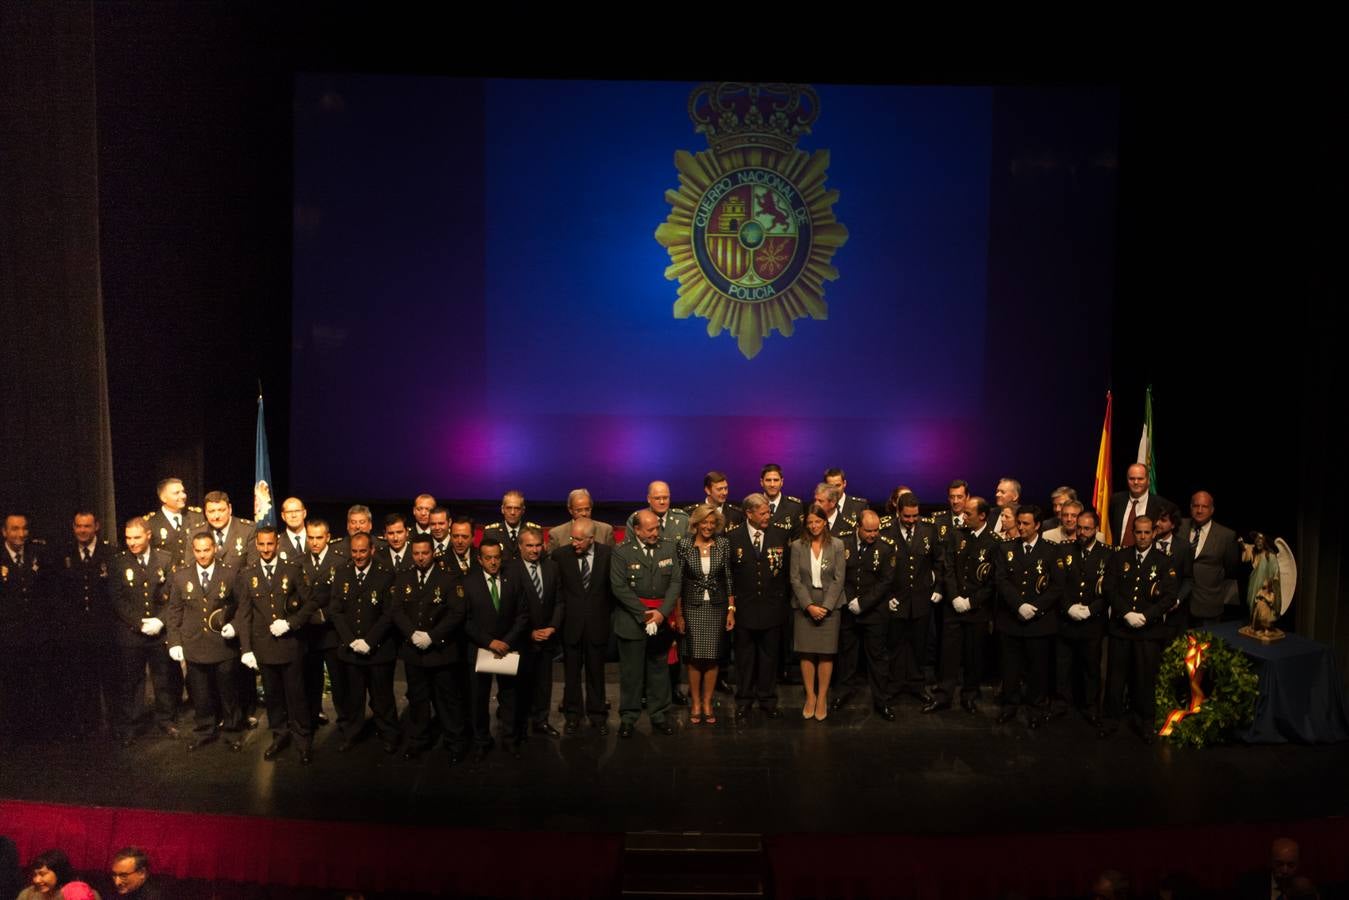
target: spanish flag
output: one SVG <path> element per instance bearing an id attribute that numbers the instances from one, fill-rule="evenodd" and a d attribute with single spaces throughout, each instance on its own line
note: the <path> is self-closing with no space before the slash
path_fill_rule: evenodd
<path id="1" fill-rule="evenodd" d="M 1111 462 L 1112 395 L 1108 390 L 1105 417 L 1098 451 L 1093 496 L 1093 503 L 1097 514 L 1099 539 L 1109 545 L 1114 544 L 1110 523 L 1109 502 L 1111 494 L 1110 478 Z"/>

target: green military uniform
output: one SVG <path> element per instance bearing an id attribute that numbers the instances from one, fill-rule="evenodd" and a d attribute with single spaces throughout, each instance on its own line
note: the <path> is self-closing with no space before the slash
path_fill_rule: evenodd
<path id="1" fill-rule="evenodd" d="M 611 616 L 612 628 L 617 641 L 620 665 L 620 718 L 624 725 L 632 725 L 639 717 L 644 680 L 647 708 L 653 724 L 663 724 L 671 701 L 671 689 L 667 659 L 673 636 L 668 620 L 673 611 L 681 589 L 680 567 L 675 557 L 675 541 L 668 538 L 660 539 L 649 551 L 634 539 L 614 549 L 610 569 L 611 588 L 617 602 Z M 642 599 L 662 600 L 659 610 L 665 619 L 654 636 L 648 636 L 645 626 L 647 608 Z"/>
<path id="2" fill-rule="evenodd" d="M 689 527 L 689 517 L 687 513 L 672 506 L 665 515 L 661 526 L 660 535 L 662 539 L 676 542 L 687 534 Z M 635 525 L 637 513 L 643 510 L 638 510 L 629 516 L 626 523 L 626 532 L 625 541 L 630 543 L 635 542 Z"/>

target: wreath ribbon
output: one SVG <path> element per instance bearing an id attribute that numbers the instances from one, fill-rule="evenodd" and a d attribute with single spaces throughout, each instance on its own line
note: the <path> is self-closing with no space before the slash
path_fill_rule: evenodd
<path id="1" fill-rule="evenodd" d="M 1190 702 L 1188 708 L 1177 708 L 1168 713 L 1163 727 L 1159 732 L 1160 736 L 1170 736 L 1176 724 L 1189 715 L 1199 713 L 1205 699 L 1200 682 L 1200 669 L 1204 661 L 1204 652 L 1210 648 L 1210 642 L 1200 643 L 1193 633 L 1187 635 L 1187 647 L 1184 659 L 1190 685 Z"/>

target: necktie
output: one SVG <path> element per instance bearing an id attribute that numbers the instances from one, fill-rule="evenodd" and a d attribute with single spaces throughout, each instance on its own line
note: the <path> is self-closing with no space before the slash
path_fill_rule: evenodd
<path id="1" fill-rule="evenodd" d="M 754 548 L 757 554 L 762 554 L 762 532 L 756 532 L 754 538 Z"/>
<path id="2" fill-rule="evenodd" d="M 91 558 L 93 552 L 86 546 L 82 548 L 83 556 L 84 561 L 88 562 Z"/>
<path id="3" fill-rule="evenodd" d="M 662 536 L 664 531 L 665 525 L 665 519 L 663 515 L 659 519 L 659 532 Z"/>
<path id="4" fill-rule="evenodd" d="M 206 592 L 208 580 L 208 574 L 206 570 L 199 570 L 199 581 L 202 590 Z"/>
<path id="5" fill-rule="evenodd" d="M 358 571 L 356 574 L 358 587 L 359 586 L 363 585 L 366 573 L 363 571 Z"/>
<path id="6" fill-rule="evenodd" d="M 144 568 L 148 567 L 148 554 L 145 554 L 139 557 L 140 565 Z"/>
<path id="7" fill-rule="evenodd" d="M 1023 543 L 1023 551 L 1024 555 L 1029 556 L 1032 551 L 1032 544 L 1028 543 Z"/>
<path id="8" fill-rule="evenodd" d="M 644 544 L 643 549 L 646 557 L 648 561 L 654 560 L 653 552 L 653 548 L 649 545 Z"/>
<path id="9" fill-rule="evenodd" d="M 493 604 L 495 610 L 500 611 L 500 598 L 496 576 L 489 576 L 489 588 Z"/>
<path id="10" fill-rule="evenodd" d="M 1137 511 L 1136 509 L 1138 500 L 1134 499 L 1130 503 L 1129 511 L 1124 526 L 1124 533 L 1121 537 L 1121 545 L 1125 547 L 1130 547 L 1134 546 L 1135 542 L 1133 531 Z"/>
<path id="11" fill-rule="evenodd" d="M 181 516 L 175 514 L 172 518 L 175 530 L 179 530 L 181 527 Z"/>
<path id="12" fill-rule="evenodd" d="M 1138 552 L 1136 557 L 1137 565 L 1141 567 L 1143 563 L 1144 559 L 1144 553 Z"/>
<path id="13" fill-rule="evenodd" d="M 777 502 L 775 501 L 770 503 L 770 515 L 775 515 L 777 507 Z"/>
<path id="14" fill-rule="evenodd" d="M 395 567 L 400 566 L 402 553 L 395 553 L 393 556 L 393 563 Z"/>
<path id="15" fill-rule="evenodd" d="M 315 553 L 310 555 L 312 559 L 314 567 L 317 567 L 320 562 L 320 558 L 319 554 Z"/>
<path id="16" fill-rule="evenodd" d="M 217 545 L 223 547 L 225 541 L 224 532 L 218 529 L 215 532 L 215 536 Z"/>
<path id="17" fill-rule="evenodd" d="M 906 544 L 912 542 L 913 532 L 911 528 L 907 528 L 905 531 L 905 540 Z"/>
<path id="18" fill-rule="evenodd" d="M 588 590 L 590 586 L 590 568 L 588 556 L 580 556 L 580 573 L 583 589 Z"/>
<path id="19" fill-rule="evenodd" d="M 419 587 L 424 587 L 426 583 L 427 575 L 428 574 L 426 570 L 419 570 L 418 576 L 419 580 Z"/>
<path id="20" fill-rule="evenodd" d="M 298 554 L 302 554 L 304 551 L 304 544 L 302 540 L 299 536 L 292 536 L 292 542 L 295 549 Z"/>
<path id="21" fill-rule="evenodd" d="M 509 539 L 510 543 L 514 544 L 517 540 L 517 533 L 515 528 L 509 528 L 508 531 Z"/>
<path id="22" fill-rule="evenodd" d="M 439 556 L 444 554 L 445 549 L 445 545 L 441 542 L 437 542 L 435 545 L 435 554 Z"/>
<path id="23" fill-rule="evenodd" d="M 1169 556 L 1169 539 L 1160 543 L 1159 546 L 1163 553 Z"/>
<path id="24" fill-rule="evenodd" d="M 537 595 L 542 598 L 542 584 L 537 563 L 530 562 L 530 571 L 531 579 Z"/>
<path id="25" fill-rule="evenodd" d="M 22 567 L 23 563 L 23 555 L 22 548 L 14 554 L 15 567 L 18 568 Z"/>
<path id="26" fill-rule="evenodd" d="M 274 563 L 264 565 L 264 573 L 266 578 L 269 582 L 272 580 L 274 573 Z"/>
<path id="27" fill-rule="evenodd" d="M 1192 529 L 1190 541 L 1192 547 L 1197 547 L 1202 530 L 1202 526 L 1197 526 Z"/>

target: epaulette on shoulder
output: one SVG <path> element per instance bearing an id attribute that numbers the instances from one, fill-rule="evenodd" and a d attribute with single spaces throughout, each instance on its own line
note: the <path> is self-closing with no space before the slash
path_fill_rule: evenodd
<path id="1" fill-rule="evenodd" d="M 241 525 L 248 526 L 254 526 L 255 522 L 252 520 L 244 518 L 238 518 L 236 519 Z"/>
<path id="2" fill-rule="evenodd" d="M 725 533 L 730 533 L 735 531 L 743 527 L 743 523 L 738 522 L 727 526 L 724 530 Z"/>
<path id="3" fill-rule="evenodd" d="M 44 538 L 30 538 L 29 543 L 45 546 L 47 542 Z"/>
<path id="4" fill-rule="evenodd" d="M 920 517 L 920 522 L 931 525 L 935 525 L 935 517 L 931 516 Z"/>
<path id="5" fill-rule="evenodd" d="M 155 515 L 158 510 L 153 510 L 146 513 L 142 518 L 147 520 L 151 518 Z"/>
<path id="6" fill-rule="evenodd" d="M 770 523 L 771 525 L 782 529 L 787 531 L 791 531 L 792 527 L 790 523 L 783 521 L 775 521 Z"/>
<path id="7" fill-rule="evenodd" d="M 799 498 L 791 495 L 785 495 L 785 499 L 792 502 L 797 504 L 801 504 L 802 502 Z"/>
<path id="8" fill-rule="evenodd" d="M 865 506 L 869 506 L 870 502 L 866 498 L 858 496 L 853 496 L 849 498 Z"/>
<path id="9" fill-rule="evenodd" d="M 726 509 L 731 509 L 740 510 L 741 506 L 738 504 L 733 502 L 727 501 L 724 505 Z"/>
<path id="10" fill-rule="evenodd" d="M 525 521 L 521 527 L 540 528 L 544 527 L 537 523 L 530 521 Z"/>
<path id="11" fill-rule="evenodd" d="M 197 506 L 188 506 L 187 509 L 194 512 L 200 513 L 203 511 L 201 507 Z"/>
<path id="12" fill-rule="evenodd" d="M 889 526 L 893 523 L 894 519 L 893 515 L 885 515 L 879 518 L 880 527 L 885 528 Z"/>
<path id="13" fill-rule="evenodd" d="M 885 534 L 880 534 L 879 539 L 892 546 L 896 545 L 895 539 Z"/>

